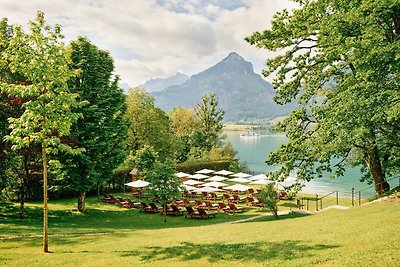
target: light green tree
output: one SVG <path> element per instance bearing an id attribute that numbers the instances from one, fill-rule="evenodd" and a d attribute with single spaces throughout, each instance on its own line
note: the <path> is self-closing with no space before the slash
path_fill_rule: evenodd
<path id="1" fill-rule="evenodd" d="M 298 1 L 300 8 L 289 12 L 285 10 L 274 15 L 271 29 L 256 33 L 245 39 L 251 44 L 277 53 L 279 55 L 267 60 L 267 69 L 263 75 L 274 74 L 274 86 L 277 92 L 276 103 L 287 103 L 295 99 L 300 105 L 299 110 L 293 111 L 289 117 L 279 124 L 278 129 L 285 132 L 289 139 L 288 143 L 269 155 L 268 163 L 282 166 L 274 175 L 284 177 L 294 169 L 300 178 L 307 180 L 322 176 L 323 172 L 331 172 L 333 177 L 343 175 L 344 171 L 349 165 L 360 166 L 364 174 L 363 179 L 374 181 L 376 193 L 382 193 L 390 188 L 385 177 L 399 173 L 400 159 L 400 97 L 398 85 L 400 84 L 400 62 L 398 58 L 400 43 L 400 3 L 396 1 L 321 0 L 311 1 Z"/>
<path id="2" fill-rule="evenodd" d="M 263 207 L 273 214 L 274 218 L 278 218 L 278 204 L 277 206 L 279 199 L 279 192 L 275 189 L 274 184 L 267 184 L 266 186 L 262 188 L 260 192 L 256 194 L 257 199 L 261 202 Z"/>
<path id="3" fill-rule="evenodd" d="M 62 41 L 61 27 L 57 25 L 53 28 L 46 24 L 43 12 L 38 12 L 35 20 L 29 22 L 29 33 L 25 33 L 22 26 L 13 26 L 13 34 L 9 40 L 9 45 L 6 50 L 2 51 L 1 58 L 9 62 L 10 71 L 20 73 L 25 79 L 25 83 L 16 84 L 2 83 L 0 88 L 10 94 L 27 100 L 23 105 L 24 113 L 19 117 L 9 119 L 11 132 L 6 138 L 13 143 L 13 149 L 19 149 L 28 146 L 32 143 L 41 143 L 43 170 L 44 224 L 43 246 L 44 252 L 48 252 L 48 208 L 47 204 L 48 198 L 47 194 L 48 154 L 56 154 L 60 151 L 68 151 L 68 153 L 77 153 L 81 151 L 72 149 L 67 145 L 62 143 L 59 137 L 69 135 L 71 124 L 79 118 L 79 114 L 71 112 L 71 108 L 80 105 L 76 100 L 77 95 L 68 92 L 67 81 L 75 74 L 67 67 L 70 60 L 69 55 Z"/>

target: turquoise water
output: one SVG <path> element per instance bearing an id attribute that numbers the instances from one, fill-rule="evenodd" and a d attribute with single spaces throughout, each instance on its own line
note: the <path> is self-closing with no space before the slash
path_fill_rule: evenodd
<path id="1" fill-rule="evenodd" d="M 238 156 L 241 162 L 246 162 L 249 168 L 252 172 L 263 173 L 276 169 L 278 167 L 266 165 L 265 161 L 269 152 L 277 149 L 283 143 L 287 142 L 287 138 L 283 135 L 273 134 L 260 135 L 259 137 L 240 137 L 240 132 L 230 131 L 225 132 L 227 137 L 226 141 L 231 142 L 234 147 L 238 152 Z M 366 183 L 359 182 L 361 175 L 360 169 L 352 168 L 347 170 L 344 176 L 334 179 L 326 177 L 308 182 L 302 191 L 308 193 L 325 194 L 330 193 L 333 191 L 339 191 L 339 194 L 343 196 L 350 196 L 353 187 L 356 191 L 363 190 L 371 186 Z M 373 187 L 362 192 L 362 197 L 367 197 L 375 195 Z"/>

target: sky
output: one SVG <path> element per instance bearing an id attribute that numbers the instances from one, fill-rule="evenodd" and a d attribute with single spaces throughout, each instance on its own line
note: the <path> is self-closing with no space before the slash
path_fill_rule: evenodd
<path id="1" fill-rule="evenodd" d="M 85 36 L 94 44 L 101 49 L 109 51 L 114 60 L 115 66 L 115 73 L 120 76 L 121 82 L 126 83 L 131 87 L 139 85 L 152 78 L 161 78 L 168 77 L 180 72 L 190 76 L 208 68 L 225 58 L 231 52 L 236 52 L 253 64 L 256 72 L 260 73 L 264 67 L 266 58 L 271 55 L 266 50 L 258 49 L 244 41 L 245 37 L 256 31 L 260 31 L 270 28 L 270 21 L 275 13 L 285 8 L 289 10 L 294 9 L 296 4 L 287 0 L 104 0 L 0 0 L 0 18 L 6 17 L 10 24 L 18 24 L 26 26 L 28 21 L 34 19 L 37 11 L 44 11 L 46 22 L 52 25 L 61 24 L 66 44 L 80 36 Z"/>

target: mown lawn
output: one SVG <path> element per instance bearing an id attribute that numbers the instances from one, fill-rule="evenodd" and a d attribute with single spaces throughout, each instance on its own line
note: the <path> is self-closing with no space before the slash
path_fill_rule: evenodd
<path id="1" fill-rule="evenodd" d="M 164 224 L 160 215 L 142 214 L 135 210 L 125 210 L 115 206 L 101 203 L 95 199 L 89 199 L 87 214 L 81 215 L 74 211 L 75 206 L 73 200 L 58 201 L 51 204 L 50 231 L 50 254 L 42 253 L 41 238 L 26 237 L 14 239 L 1 239 L 0 244 L 0 265 L 15 266 L 175 266 L 358 266 L 400 266 L 400 239 L 398 235 L 400 228 L 400 201 L 396 200 L 367 205 L 346 210 L 331 210 L 307 216 L 289 214 L 277 220 L 270 217 L 264 217 L 255 221 L 233 224 L 221 223 L 251 216 L 252 212 L 239 215 L 218 215 L 216 219 L 202 220 L 193 220 L 180 217 L 168 217 L 168 223 Z M 10 215 L 17 209 L 1 203 L 0 236 L 4 238 L 14 235 L 22 235 L 41 234 L 41 205 L 29 204 L 27 219 L 22 221 Z M 86 235 L 89 233 L 102 233 L 98 235 Z"/>

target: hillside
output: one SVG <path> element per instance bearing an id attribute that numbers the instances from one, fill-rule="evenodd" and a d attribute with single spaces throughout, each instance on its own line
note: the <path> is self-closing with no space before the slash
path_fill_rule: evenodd
<path id="1" fill-rule="evenodd" d="M 161 91 L 168 87 L 176 85 L 180 85 L 182 84 L 190 78 L 186 75 L 178 72 L 178 73 L 173 76 L 165 78 L 158 78 L 152 79 L 137 87 L 139 87 L 145 89 L 148 93 Z"/>
<path id="2" fill-rule="evenodd" d="M 207 93 L 215 92 L 219 100 L 220 107 L 225 111 L 225 121 L 231 121 L 235 122 L 266 118 L 270 119 L 281 116 L 288 115 L 290 107 L 283 107 L 274 103 L 273 98 L 275 93 L 270 83 L 264 80 L 260 75 L 255 73 L 252 64 L 246 61 L 239 55 L 233 52 L 220 62 L 213 66 L 193 76 L 188 80 L 180 85 L 171 86 L 161 91 L 152 94 L 155 98 L 155 103 L 163 109 L 167 111 L 176 106 L 191 107 L 200 102 L 201 96 Z"/>

